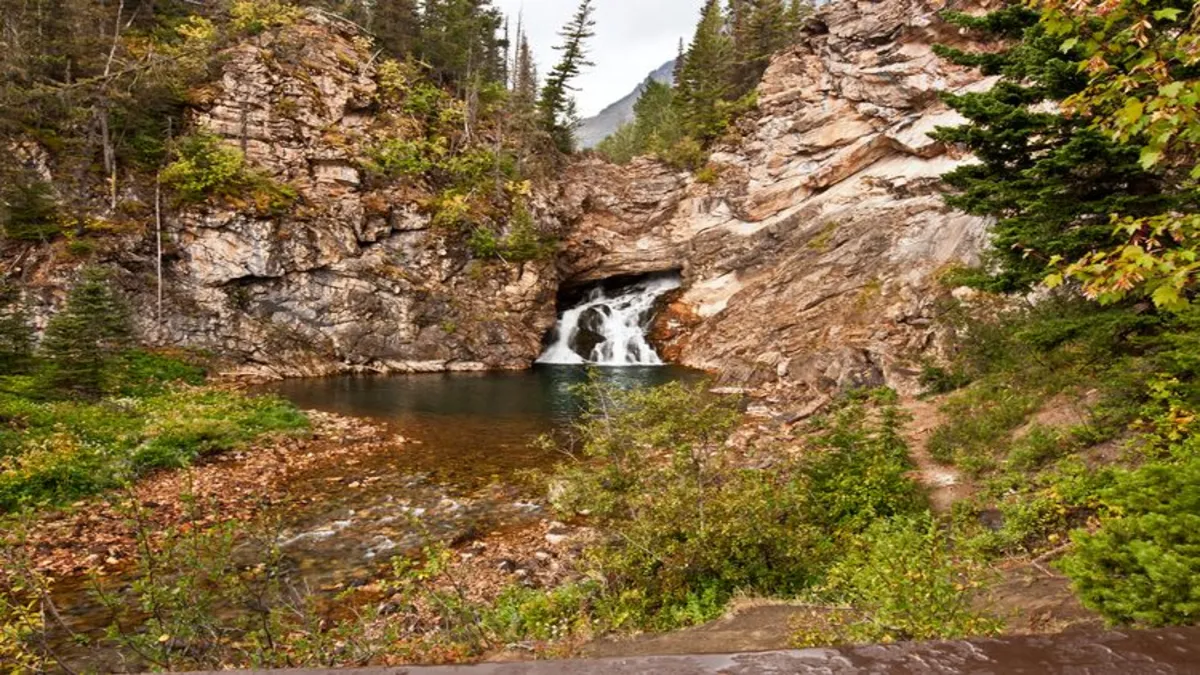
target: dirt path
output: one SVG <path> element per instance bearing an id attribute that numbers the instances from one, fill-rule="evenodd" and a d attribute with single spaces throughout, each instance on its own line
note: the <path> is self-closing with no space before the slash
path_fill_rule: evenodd
<path id="1" fill-rule="evenodd" d="M 940 398 L 925 399 L 907 398 L 901 401 L 902 407 L 911 418 L 903 430 L 903 435 L 909 447 L 910 455 L 917 468 L 911 476 L 928 490 L 931 509 L 938 514 L 948 513 L 955 502 L 968 498 L 976 492 L 976 486 L 956 468 L 943 465 L 934 460 L 927 449 L 928 443 L 935 429 L 946 420 L 940 409 L 942 402 Z"/>

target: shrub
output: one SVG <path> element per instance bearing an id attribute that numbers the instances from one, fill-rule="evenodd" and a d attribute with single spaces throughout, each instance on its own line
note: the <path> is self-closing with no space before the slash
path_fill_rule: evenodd
<path id="1" fill-rule="evenodd" d="M 1103 495 L 1112 513 L 1096 532 L 1079 531 L 1072 535 L 1076 548 L 1061 561 L 1061 568 L 1072 580 L 1076 591 L 1085 605 L 1099 612 L 1112 622 L 1157 626 L 1195 623 L 1200 616 L 1200 458 L 1178 465 L 1153 464 L 1125 474 Z"/>
<path id="2" fill-rule="evenodd" d="M 713 163 L 708 163 L 696 171 L 694 178 L 699 183 L 709 185 L 717 184 L 721 176 L 721 168 Z"/>
<path id="3" fill-rule="evenodd" d="M 264 213 L 276 213 L 285 210 L 300 198 L 293 186 L 278 183 L 250 169 L 242 152 L 226 143 L 221 137 L 206 133 L 196 133 L 177 140 L 175 146 L 176 160 L 160 173 L 163 184 L 174 191 L 181 203 L 200 203 L 216 197 L 247 204 Z"/>
<path id="4" fill-rule="evenodd" d="M 233 26 L 238 30 L 253 34 L 257 34 L 269 29 L 289 25 L 296 22 L 302 15 L 302 10 L 286 0 L 237 0 L 231 5 L 230 12 Z"/>
<path id="5" fill-rule="evenodd" d="M 936 429 L 930 438 L 927 446 L 931 455 L 940 462 L 955 464 L 976 475 L 993 468 L 998 460 L 1003 458 L 1012 432 L 1034 412 L 1043 398 L 1038 393 L 996 382 L 988 382 L 961 393 L 950 399 L 943 407 L 949 421 Z"/>
<path id="6" fill-rule="evenodd" d="M 658 154 L 660 159 L 673 167 L 682 170 L 694 171 L 703 166 L 708 157 L 708 153 L 700 142 L 690 137 L 685 136 Z"/>
<path id="7" fill-rule="evenodd" d="M 220 137 L 210 134 L 198 133 L 179 139 L 176 143 L 177 159 L 163 170 L 161 177 L 163 183 L 177 192 L 181 200 L 187 202 L 201 202 L 214 195 L 226 195 L 236 192 L 244 185 L 246 169 L 245 158 L 241 151 L 224 143 Z"/>
<path id="8" fill-rule="evenodd" d="M 908 476 L 912 469 L 906 444 L 900 433 L 903 423 L 894 393 L 888 390 L 862 392 L 845 402 L 826 419 L 816 422 L 820 433 L 803 471 L 808 480 L 807 490 L 812 506 L 809 518 L 834 537 L 859 533 L 877 519 L 918 512 L 925 506 L 918 487 Z M 867 406 L 868 401 L 877 405 L 874 409 Z"/>
<path id="9" fill-rule="evenodd" d="M 949 369 L 928 363 L 924 363 L 918 379 L 919 383 L 924 387 L 926 394 L 938 395 L 948 393 L 961 388 L 970 383 L 970 379 L 966 374 L 954 369 Z"/>
<path id="10" fill-rule="evenodd" d="M 437 142 L 430 142 L 422 140 L 408 140 L 391 138 L 383 141 L 368 149 L 368 158 L 363 162 L 368 171 L 390 178 L 396 178 L 402 176 L 422 176 L 434 168 L 447 151 L 444 138 Z"/>
<path id="11" fill-rule="evenodd" d="M 381 61 L 377 70 L 378 96 L 380 102 L 387 104 L 394 104 L 403 101 L 415 81 L 419 81 L 420 73 L 414 65 L 389 58 L 385 58 Z"/>
<path id="12" fill-rule="evenodd" d="M 723 441 L 739 419 L 736 402 L 707 393 L 705 386 L 676 383 L 650 390 L 622 391 L 592 382 L 583 389 L 591 414 L 578 430 L 585 462 L 571 465 L 557 472 L 555 506 L 565 513 L 586 512 L 612 539 L 587 553 L 595 575 L 605 580 L 605 611 L 619 627 L 667 627 L 709 619 L 718 614 L 735 591 L 741 589 L 770 593 L 802 588 L 812 575 L 810 549 L 816 542 L 804 520 L 805 492 L 786 470 L 756 471 L 739 468 Z"/>
<path id="13" fill-rule="evenodd" d="M 625 392 L 592 384 L 585 389 L 592 413 L 578 430 L 583 461 L 561 468 L 554 477 L 553 504 L 564 515 L 585 513 L 607 539 L 586 552 L 591 577 L 604 580 L 595 610 L 603 625 L 612 628 L 667 628 L 701 622 L 717 616 L 738 590 L 768 596 L 794 596 L 818 580 L 829 562 L 837 556 L 839 543 L 866 528 L 876 519 L 910 512 L 920 506 L 920 493 L 906 475 L 909 470 L 893 397 L 878 395 L 848 401 L 816 432 L 821 436 L 801 462 L 776 459 L 766 467 L 749 468 L 753 460 L 726 446 L 725 439 L 740 419 L 736 400 L 718 398 L 704 387 L 676 383 L 652 390 Z M 879 409 L 868 413 L 867 404 L 878 404 Z"/>
<path id="14" fill-rule="evenodd" d="M 821 600 L 851 607 L 816 613 L 799 623 L 794 639 L 801 646 L 825 646 L 842 643 L 868 643 L 956 638 L 996 634 L 1002 627 L 1001 622 L 971 610 L 969 590 L 980 586 L 982 574 L 980 566 L 953 553 L 952 541 L 927 514 L 878 521 L 853 543 L 846 555 L 831 568 L 825 583 L 816 596 Z"/>
<path id="15" fill-rule="evenodd" d="M 552 256 L 555 251 L 555 240 L 539 233 L 532 216 L 522 200 L 518 199 L 513 207 L 509 220 L 508 231 L 502 236 L 497 235 L 495 231 L 486 226 L 476 226 L 468 240 L 468 246 L 475 257 L 482 259 L 494 258 L 517 263 L 546 258 Z"/>

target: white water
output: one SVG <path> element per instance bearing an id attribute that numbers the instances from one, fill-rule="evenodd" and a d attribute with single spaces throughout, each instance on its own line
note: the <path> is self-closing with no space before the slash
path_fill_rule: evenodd
<path id="1" fill-rule="evenodd" d="M 663 365 L 663 361 L 646 339 L 655 301 L 664 294 L 679 287 L 681 282 L 677 275 L 651 278 L 615 292 L 611 297 L 601 287 L 594 288 L 580 304 L 564 312 L 557 325 L 556 340 L 537 361 L 543 364 L 591 364 L 607 366 L 652 366 Z"/>

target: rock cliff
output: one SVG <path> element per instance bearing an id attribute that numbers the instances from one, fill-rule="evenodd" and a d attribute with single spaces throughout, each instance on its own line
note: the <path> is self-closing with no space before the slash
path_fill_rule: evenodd
<path id="1" fill-rule="evenodd" d="M 420 206 L 430 195 L 418 181 L 393 181 L 381 187 L 368 185 L 358 163 L 381 122 L 374 105 L 376 86 L 372 55 L 353 29 L 315 12 L 298 24 L 238 46 L 226 56 L 223 75 L 192 119 L 193 126 L 239 144 L 252 165 L 299 190 L 302 204 L 281 216 L 261 215 L 238 205 L 189 209 L 168 224 L 176 255 L 167 267 L 168 313 L 162 343 L 204 347 L 245 365 L 244 370 L 278 376 L 317 375 L 349 370 L 422 371 L 523 368 L 540 352 L 542 335 L 553 325 L 556 276 L 550 262 L 513 265 L 473 260 L 460 239 L 434 228 Z"/>
<path id="2" fill-rule="evenodd" d="M 668 353 L 683 364 L 718 372 L 724 381 L 751 386 L 779 383 L 817 395 L 850 385 L 887 383 L 903 390 L 913 388 L 920 359 L 936 354 L 939 342 L 931 323 L 942 291 L 936 277 L 946 267 L 974 262 L 985 241 L 987 222 L 946 209 L 940 194 L 939 175 L 970 159 L 931 140 L 926 133 L 961 120 L 939 100 L 938 92 L 991 86 L 976 73 L 944 63 L 931 49 L 935 43 L 964 44 L 964 36 L 936 16 L 945 3 L 920 0 L 844 1 L 820 9 L 795 47 L 775 57 L 760 87 L 760 106 L 713 155 L 710 166 L 719 178 L 705 184 L 647 158 L 619 168 L 594 159 L 575 164 L 564 186 L 562 205 L 575 224 L 559 266 L 567 285 L 605 277 L 679 269 L 686 284 L 657 333 Z"/>
<path id="3" fill-rule="evenodd" d="M 426 371 L 528 367 L 554 323 L 559 288 L 626 275 L 679 270 L 685 282 L 655 334 L 668 358 L 718 373 L 727 382 L 753 387 L 775 383 L 815 397 L 852 384 L 886 384 L 911 389 L 919 360 L 937 354 L 939 340 L 931 322 L 942 294 L 935 277 L 948 266 L 973 261 L 984 243 L 986 222 L 947 210 L 939 192 L 939 175 L 969 159 L 927 137 L 935 127 L 959 122 L 937 93 L 989 86 L 974 72 L 947 65 L 932 52 L 933 43 L 964 43 L 966 38 L 936 16 L 945 0 L 839 1 L 820 9 L 793 48 L 775 57 L 760 88 L 759 105 L 716 150 L 704 183 L 647 158 L 619 167 L 585 155 L 534 194 L 531 208 L 540 228 L 564 236 L 557 260 L 516 264 L 475 260 L 460 240 L 430 225 L 428 188 L 419 181 L 371 181 L 358 162 L 385 122 L 377 106 L 375 61 L 355 29 L 317 12 L 291 27 L 262 34 L 228 51 L 220 79 L 204 90 L 189 123 L 239 146 L 257 169 L 296 188 L 300 203 L 280 216 L 241 203 L 172 210 L 165 222 L 164 322 L 155 321 L 154 232 L 144 226 L 98 258 L 126 269 L 123 282 L 136 297 L 143 335 L 161 344 L 203 348 L 225 357 L 241 371 L 280 377 L 352 371 Z M 23 252 L 7 266 L 21 274 L 43 308 L 59 302 L 67 275 L 52 251 Z"/>

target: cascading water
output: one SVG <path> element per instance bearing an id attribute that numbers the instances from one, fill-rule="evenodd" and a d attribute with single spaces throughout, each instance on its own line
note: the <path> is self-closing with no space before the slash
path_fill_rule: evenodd
<path id="1" fill-rule="evenodd" d="M 609 293 L 602 287 L 593 288 L 582 302 L 564 312 L 557 325 L 554 341 L 539 359 L 537 363 L 562 365 L 589 364 L 608 366 L 663 366 L 663 361 L 645 337 L 652 321 L 655 303 L 663 294 L 680 287 L 681 281 L 677 275 L 652 277 Z"/>

